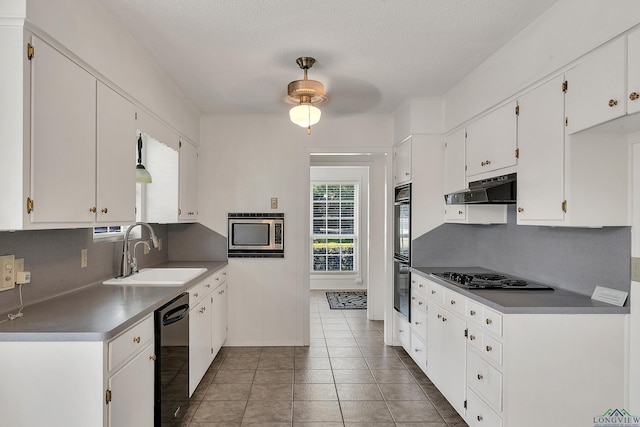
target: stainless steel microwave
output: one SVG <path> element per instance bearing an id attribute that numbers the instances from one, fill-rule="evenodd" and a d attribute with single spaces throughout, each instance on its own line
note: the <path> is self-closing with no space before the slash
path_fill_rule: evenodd
<path id="1" fill-rule="evenodd" d="M 284 213 L 228 213 L 228 257 L 262 257 L 284 258 Z"/>

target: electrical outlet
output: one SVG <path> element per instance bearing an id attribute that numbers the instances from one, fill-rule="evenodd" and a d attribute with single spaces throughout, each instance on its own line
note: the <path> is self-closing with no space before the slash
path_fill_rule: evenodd
<path id="1" fill-rule="evenodd" d="M 271 209 L 277 209 L 278 207 L 278 198 L 276 197 L 272 198 L 271 199 Z"/>
<path id="2" fill-rule="evenodd" d="M 86 249 L 82 249 L 81 254 L 81 268 L 86 268 L 88 263 L 88 250 Z"/>
<path id="3" fill-rule="evenodd" d="M 14 265 L 15 259 L 14 255 L 7 255 L 5 256 L 0 256 L 0 291 L 12 289 L 15 287 L 15 280 Z"/>
<path id="4" fill-rule="evenodd" d="M 640 282 L 640 258 L 635 257 L 631 257 L 631 280 L 634 281 Z"/>
<path id="5" fill-rule="evenodd" d="M 163 247 L 163 243 L 162 239 L 159 238 L 158 241 L 158 250 L 161 251 Z"/>

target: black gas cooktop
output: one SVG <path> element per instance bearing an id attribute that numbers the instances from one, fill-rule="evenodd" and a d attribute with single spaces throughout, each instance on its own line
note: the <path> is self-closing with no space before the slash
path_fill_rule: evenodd
<path id="1" fill-rule="evenodd" d="M 512 290 L 553 290 L 551 287 L 537 283 L 527 281 L 519 278 L 515 278 L 501 273 L 489 272 L 468 272 L 462 273 L 451 271 L 446 272 L 431 273 L 431 275 L 437 277 L 455 285 L 461 287 L 468 289 L 489 289 Z"/>

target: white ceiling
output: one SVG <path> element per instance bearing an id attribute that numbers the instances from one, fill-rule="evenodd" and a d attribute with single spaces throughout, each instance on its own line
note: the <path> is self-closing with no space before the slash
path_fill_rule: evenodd
<path id="1" fill-rule="evenodd" d="M 405 99 L 412 97 L 437 97 L 442 95 L 558 0 L 170 0 L 99 0 L 131 33 L 151 56 L 204 113 L 274 113 L 286 111 L 290 106 L 284 102 L 288 82 L 303 78 L 295 60 L 301 56 L 313 56 L 317 62 L 309 72 L 309 78 L 324 82 L 329 101 L 322 106 L 323 114 L 389 114 Z"/>

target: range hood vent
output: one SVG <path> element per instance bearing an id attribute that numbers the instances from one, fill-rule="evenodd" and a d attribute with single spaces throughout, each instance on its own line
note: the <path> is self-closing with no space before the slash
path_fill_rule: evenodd
<path id="1" fill-rule="evenodd" d="M 469 184 L 469 189 L 444 195 L 446 205 L 467 204 L 515 204 L 517 195 L 517 173 L 504 175 L 482 180 L 471 182 Z"/>

